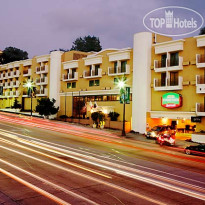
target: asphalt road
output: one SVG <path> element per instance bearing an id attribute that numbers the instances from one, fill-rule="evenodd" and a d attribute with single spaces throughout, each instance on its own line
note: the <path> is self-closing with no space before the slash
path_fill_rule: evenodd
<path id="1" fill-rule="evenodd" d="M 156 204 L 187 204 L 201 205 L 205 203 L 205 157 L 193 156 L 188 156 L 177 150 L 145 142 L 126 139 L 120 137 L 116 131 L 107 131 L 95 129 L 59 122 L 21 116 L 16 116 L 12 114 L 0 114 L 0 204 L 32 204 L 36 205 L 40 204 L 44 205 L 57 204 L 107 204 L 114 205 L 135 204 L 139 205 Z"/>

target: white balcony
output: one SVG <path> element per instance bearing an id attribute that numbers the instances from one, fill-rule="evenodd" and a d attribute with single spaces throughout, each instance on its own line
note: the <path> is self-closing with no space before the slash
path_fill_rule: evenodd
<path id="1" fill-rule="evenodd" d="M 200 75 L 196 75 L 196 93 L 200 93 L 198 94 L 202 93 L 205 93 L 205 81 L 204 76 Z"/>
<path id="2" fill-rule="evenodd" d="M 197 68 L 205 68 L 205 54 L 196 54 L 196 64 Z"/>
<path id="3" fill-rule="evenodd" d="M 123 67 L 110 68 L 109 66 L 108 71 L 108 76 L 114 76 L 119 75 L 130 74 L 130 65 L 126 65 L 125 69 L 121 68 Z"/>
<path id="4" fill-rule="evenodd" d="M 166 59 L 166 61 L 162 61 L 154 60 L 154 68 L 155 72 L 161 72 L 172 71 L 176 71 L 183 70 L 183 57 L 180 56 L 178 60 L 179 61 L 173 61 L 169 59 Z"/>
<path id="5" fill-rule="evenodd" d="M 200 103 L 196 103 L 196 115 L 199 116 L 205 116 L 205 105 Z"/>
<path id="6" fill-rule="evenodd" d="M 36 80 L 36 85 L 47 85 L 48 83 L 48 78 L 46 77 L 42 77 L 37 79 Z"/>
<path id="7" fill-rule="evenodd" d="M 10 91 L 6 91 L 5 93 L 5 97 L 10 97 L 11 95 Z"/>
<path id="8" fill-rule="evenodd" d="M 23 76 L 26 77 L 27 76 L 31 76 L 31 69 L 27 69 L 29 70 L 24 70 L 23 72 Z"/>
<path id="9" fill-rule="evenodd" d="M 0 80 L 3 80 L 3 73 L 1 73 L 0 76 Z"/>
<path id="10" fill-rule="evenodd" d="M 13 72 L 13 77 L 19 77 L 20 72 L 18 71 L 20 70 L 17 70 Z"/>
<path id="11" fill-rule="evenodd" d="M 178 90 L 182 90 L 183 88 L 183 77 L 179 76 L 177 81 L 175 82 L 176 81 L 172 81 L 174 82 L 170 81 L 167 77 L 164 84 L 163 85 L 159 79 L 154 79 L 154 90 L 157 91 Z"/>
<path id="12" fill-rule="evenodd" d="M 86 78 L 98 78 L 102 77 L 102 69 L 98 69 L 96 72 L 96 70 L 86 71 L 83 72 L 83 77 Z"/>
<path id="13" fill-rule="evenodd" d="M 73 81 L 78 80 L 78 72 L 73 72 L 75 73 L 68 73 L 67 75 L 63 74 L 62 79 L 63 77 L 63 81 Z"/>
<path id="14" fill-rule="evenodd" d="M 7 89 L 8 88 L 12 88 L 13 86 L 13 82 L 5 82 L 5 88 Z"/>
<path id="15" fill-rule="evenodd" d="M 3 73 L 2 76 L 3 79 L 8 79 L 7 73 Z"/>
<path id="16" fill-rule="evenodd" d="M 48 73 L 48 65 L 44 65 L 46 66 L 41 66 L 36 68 L 36 74 Z"/>
<path id="17" fill-rule="evenodd" d="M 13 87 L 16 87 L 14 88 L 19 87 L 19 81 L 14 81 L 13 83 Z"/>
<path id="18" fill-rule="evenodd" d="M 8 79 L 9 78 L 13 78 L 13 71 L 9 72 L 7 74 Z"/>
<path id="19" fill-rule="evenodd" d="M 20 91 L 10 91 L 10 96 L 14 97 L 18 97 L 20 93 L 18 92 Z"/>
<path id="20" fill-rule="evenodd" d="M 46 88 L 42 89 L 36 90 L 36 96 L 47 96 L 48 94 L 48 90 L 49 89 Z"/>

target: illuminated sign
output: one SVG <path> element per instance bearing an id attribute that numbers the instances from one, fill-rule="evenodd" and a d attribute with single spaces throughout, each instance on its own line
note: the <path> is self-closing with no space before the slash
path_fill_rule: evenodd
<path id="1" fill-rule="evenodd" d="M 164 94 L 161 98 L 161 106 L 167 108 L 177 108 L 182 106 L 182 96 L 180 94 L 174 93 L 168 93 Z"/>

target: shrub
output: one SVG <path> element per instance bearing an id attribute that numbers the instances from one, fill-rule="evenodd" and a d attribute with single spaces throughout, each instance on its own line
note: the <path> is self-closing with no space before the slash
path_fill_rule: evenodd
<path id="1" fill-rule="evenodd" d="M 14 103 L 12 107 L 12 108 L 17 109 L 22 107 L 20 103 L 19 103 L 17 99 L 15 99 Z"/>
<path id="2" fill-rule="evenodd" d="M 111 120 L 112 121 L 117 121 L 117 117 L 118 118 L 120 114 L 116 112 L 110 112 L 108 115 L 109 118 L 110 116 Z"/>
<path id="3" fill-rule="evenodd" d="M 70 118 L 66 115 L 62 115 L 61 114 L 60 119 L 65 119 Z"/>

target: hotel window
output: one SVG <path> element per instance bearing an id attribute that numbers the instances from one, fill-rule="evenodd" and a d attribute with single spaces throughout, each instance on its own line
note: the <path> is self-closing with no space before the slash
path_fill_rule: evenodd
<path id="1" fill-rule="evenodd" d="M 178 66 L 179 64 L 179 53 L 177 52 L 173 53 L 171 53 L 170 56 L 170 66 Z"/>
<path id="2" fill-rule="evenodd" d="M 166 73 L 161 73 L 161 86 L 165 86 L 166 84 Z"/>
<path id="3" fill-rule="evenodd" d="M 100 80 L 90 80 L 89 83 L 89 87 L 95 86 L 99 86 L 100 84 Z"/>
<path id="4" fill-rule="evenodd" d="M 67 83 L 67 88 L 76 88 L 76 82 L 72 82 L 74 83 Z"/>
<path id="5" fill-rule="evenodd" d="M 123 72 L 121 73 L 126 72 L 126 67 L 127 61 L 121 61 L 121 72 Z"/>
<path id="6" fill-rule="evenodd" d="M 161 54 L 161 66 L 162 68 L 166 67 L 166 64 L 167 54 L 163 54 L 162 56 Z"/>
<path id="7" fill-rule="evenodd" d="M 115 61 L 114 64 L 114 73 L 117 73 L 117 61 Z"/>
<path id="8" fill-rule="evenodd" d="M 175 86 L 178 85 L 178 72 L 170 72 L 170 84 L 171 86 Z"/>

